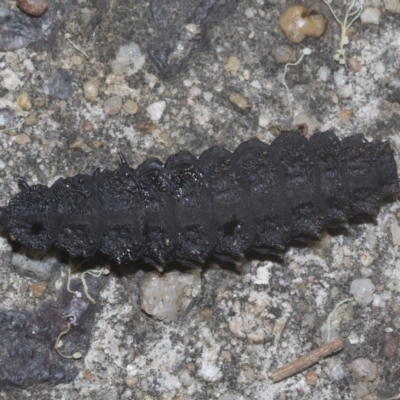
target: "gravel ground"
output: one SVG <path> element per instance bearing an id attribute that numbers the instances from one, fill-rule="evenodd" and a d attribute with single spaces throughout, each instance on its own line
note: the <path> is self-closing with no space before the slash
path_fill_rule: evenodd
<path id="1" fill-rule="evenodd" d="M 398 201 L 383 204 L 375 222 L 349 225 L 345 231 L 332 236 L 324 232 L 320 241 L 288 249 L 281 260 L 244 261 L 237 271 L 210 263 L 201 273 L 172 268 L 161 276 L 144 265 L 116 266 L 103 259 L 91 260 L 86 267 L 111 269 L 110 275 L 88 276 L 89 292 L 97 302 L 94 306 L 83 293 L 78 275 L 73 276 L 71 288 L 79 293 L 77 297 L 67 291 L 68 257 L 56 251 L 44 254 L 30 252 L 11 242 L 5 231 L 0 238 L 0 321 L 0 398 L 9 399 L 193 399 L 400 399 L 400 356 L 398 345 L 400 322 L 400 207 Z M 30 184 L 52 184 L 61 176 L 93 172 L 96 167 L 114 169 L 118 164 L 118 146 L 134 168 L 153 155 L 164 161 L 172 154 L 186 148 L 196 155 L 218 143 L 233 151 L 241 142 L 255 136 L 270 143 L 281 129 L 306 122 L 309 132 L 333 128 L 340 138 L 361 132 L 369 139 L 390 140 L 400 166 L 400 18 L 395 1 L 366 0 L 365 6 L 372 7 L 348 30 L 347 60 L 343 67 L 333 60 L 340 40 L 340 28 L 323 1 L 305 1 L 300 3 L 323 14 L 328 24 L 321 38 L 307 38 L 299 44 L 290 43 L 279 28 L 279 17 L 294 0 L 264 0 L 218 1 L 198 31 L 189 24 L 202 19 L 197 0 L 154 1 L 152 14 L 148 2 L 87 0 L 49 1 L 49 10 L 39 19 L 22 16 L 14 1 L 2 0 L 0 12 L 0 49 L 9 51 L 0 52 L 0 204 L 6 204 L 18 191 L 17 178 L 22 177 Z M 312 350 L 338 334 L 346 340 L 344 350 L 303 372 L 275 384 L 269 376 L 272 370 Z M 58 335 L 67 329 L 67 318 L 72 329 L 60 339 L 59 349 L 65 356 L 81 350 L 83 357 L 77 360 L 61 358 L 53 348 Z M 312 50 L 298 66 L 289 67 L 286 76 L 289 95 L 281 83 L 285 63 L 297 60 L 305 47 Z M 333 0 L 332 8 L 343 18 L 345 6 Z M 354 294 L 355 300 L 340 305 L 328 320 L 336 305 Z M 159 61 L 170 51 L 169 63 Z"/>

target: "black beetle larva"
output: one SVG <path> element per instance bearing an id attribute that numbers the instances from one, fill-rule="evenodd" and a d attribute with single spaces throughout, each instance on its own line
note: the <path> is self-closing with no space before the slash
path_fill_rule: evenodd
<path id="1" fill-rule="evenodd" d="M 399 181 L 393 151 L 387 142 L 370 142 L 361 135 L 350 136 L 340 141 L 332 131 L 315 133 L 309 140 L 297 132 L 283 132 L 270 146 L 254 138 L 244 142 L 232 153 L 221 147 L 211 147 L 198 158 L 186 151 L 170 156 L 165 165 L 157 159 L 148 159 L 135 170 L 129 167 L 121 154 L 121 167 L 114 171 L 95 171 L 92 176 L 82 174 L 60 179 L 50 187 L 39 185 L 30 186 L 21 180 L 21 190 L 0 213 L 0 223 L 9 230 L 11 238 L 31 248 L 41 250 L 54 246 L 74 256 L 87 257 L 100 252 L 119 262 L 141 258 L 150 264 L 159 268 L 171 261 L 177 261 L 185 266 L 201 265 L 210 256 L 229 262 L 235 261 L 250 251 L 266 254 L 282 251 L 290 239 L 301 241 L 318 238 L 324 228 L 339 225 L 352 218 L 377 216 L 380 200 L 398 195 Z"/>

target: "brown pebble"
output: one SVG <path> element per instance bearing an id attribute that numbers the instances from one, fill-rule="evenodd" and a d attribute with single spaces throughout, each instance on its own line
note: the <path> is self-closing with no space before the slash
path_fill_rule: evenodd
<path id="1" fill-rule="evenodd" d="M 237 108 L 242 111 L 249 111 L 251 110 L 251 106 L 247 100 L 243 96 L 236 92 L 231 92 L 229 96 L 229 99 L 232 104 Z"/>
<path id="2" fill-rule="evenodd" d="M 376 364 L 365 358 L 358 358 L 352 362 L 349 366 L 353 373 L 354 378 L 360 380 L 369 382 L 375 380 L 377 376 L 377 368 Z"/>
<path id="3" fill-rule="evenodd" d="M 89 121 L 84 119 L 80 121 L 80 128 L 82 132 L 89 132 L 93 131 L 94 127 L 92 123 Z"/>
<path id="4" fill-rule="evenodd" d="M 275 46 L 272 50 L 272 54 L 274 58 L 277 63 L 283 63 L 283 64 L 296 62 L 299 57 L 296 49 L 289 46 Z"/>
<path id="5" fill-rule="evenodd" d="M 24 134 L 20 134 L 15 137 L 15 141 L 17 144 L 22 146 L 30 142 L 30 139 L 28 135 Z"/>
<path id="6" fill-rule="evenodd" d="M 305 380 L 306 384 L 313 386 L 317 384 L 318 380 L 318 374 L 314 371 L 308 371 L 305 376 Z"/>
<path id="7" fill-rule="evenodd" d="M 138 378 L 129 376 L 126 376 L 124 380 L 126 385 L 130 388 L 131 388 L 137 385 L 138 381 Z"/>
<path id="8" fill-rule="evenodd" d="M 280 27 L 289 41 L 293 43 L 299 43 L 304 40 L 307 35 L 315 38 L 319 38 L 324 33 L 326 26 L 325 20 L 323 16 L 314 10 L 313 12 L 309 12 L 304 6 L 295 5 L 288 8 L 282 15 L 279 22 Z"/>
<path id="9" fill-rule="evenodd" d="M 43 296 L 47 288 L 47 283 L 43 282 L 39 282 L 31 284 L 31 287 L 30 287 L 32 295 L 37 298 L 39 298 Z"/>
<path id="10" fill-rule="evenodd" d="M 393 357 L 396 353 L 398 348 L 398 340 L 396 336 L 392 333 L 390 333 L 385 335 L 384 339 L 383 350 L 383 356 L 389 358 Z"/>
<path id="11" fill-rule="evenodd" d="M 41 17 L 47 11 L 48 7 L 48 1 L 46 0 L 17 0 L 16 2 L 21 11 L 33 17 Z"/>
<path id="12" fill-rule="evenodd" d="M 353 110 L 351 109 L 344 109 L 339 112 L 339 115 L 341 122 L 346 123 L 348 123 L 353 116 Z"/>
<path id="13" fill-rule="evenodd" d="M 17 104 L 24 110 L 29 110 L 33 107 L 32 106 L 30 99 L 29 94 L 25 92 L 24 92 L 17 96 L 16 101 L 17 99 Z"/>
<path id="14" fill-rule="evenodd" d="M 81 372 L 83 373 L 82 374 L 83 378 L 90 382 L 93 382 L 95 379 L 95 377 L 93 373 L 89 370 L 85 370 Z"/>
<path id="15" fill-rule="evenodd" d="M 237 71 L 240 67 L 240 60 L 235 56 L 231 56 L 228 60 L 224 67 L 225 71 L 230 72 L 237 72 Z"/>
<path id="16" fill-rule="evenodd" d="M 352 71 L 356 73 L 360 72 L 362 67 L 361 64 L 356 57 L 353 57 L 349 59 L 349 64 Z"/>
<path id="17" fill-rule="evenodd" d="M 92 102 L 96 100 L 98 96 L 99 92 L 99 83 L 96 79 L 93 79 L 86 81 L 83 86 L 84 91 L 84 95 L 87 100 Z"/>
<path id="18" fill-rule="evenodd" d="M 139 131 L 145 134 L 150 133 L 152 133 L 156 128 L 156 126 L 152 124 L 139 124 L 138 127 Z"/>

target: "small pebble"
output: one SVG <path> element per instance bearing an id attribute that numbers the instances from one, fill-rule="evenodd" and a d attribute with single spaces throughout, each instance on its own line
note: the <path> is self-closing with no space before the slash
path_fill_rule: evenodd
<path id="1" fill-rule="evenodd" d="M 394 246 L 400 246 L 400 225 L 393 223 L 390 228 L 390 229 L 392 236 L 392 241 Z M 1 121 L 1 109 L 0 111 L 0 121 Z M 0 126 L 1 126 L 1 122 L 0 122 Z"/>
<path id="2" fill-rule="evenodd" d="M 138 378 L 129 376 L 126 376 L 124 380 L 125 384 L 130 388 L 132 388 L 137 385 L 138 381 Z"/>
<path id="3" fill-rule="evenodd" d="M 313 386 L 317 384 L 318 380 L 318 374 L 314 371 L 308 371 L 305 376 L 305 380 L 306 384 Z"/>
<path id="4" fill-rule="evenodd" d="M 249 111 L 251 110 L 251 106 L 247 100 L 243 96 L 236 92 L 231 92 L 229 96 L 229 99 L 232 104 L 240 110 L 243 111 Z"/>
<path id="5" fill-rule="evenodd" d="M 97 99 L 99 92 L 99 82 L 95 79 L 91 79 L 87 81 L 86 81 L 83 86 L 85 98 L 89 101 L 94 101 Z"/>
<path id="6" fill-rule="evenodd" d="M 384 0 L 384 4 L 386 9 L 387 10 L 394 13 L 399 13 L 400 15 L 400 4 L 399 0 Z"/>
<path id="7" fill-rule="evenodd" d="M 32 106 L 30 99 L 29 94 L 25 92 L 24 92 L 17 96 L 17 104 L 24 110 L 29 110 L 33 107 Z"/>
<path id="8" fill-rule="evenodd" d="M 89 121 L 85 119 L 82 119 L 80 123 L 80 130 L 83 132 L 90 132 L 94 130 L 94 128 L 93 124 Z"/>
<path id="9" fill-rule="evenodd" d="M 265 114 L 261 114 L 259 117 L 258 123 L 260 127 L 267 127 L 271 122 L 270 118 Z"/>
<path id="10" fill-rule="evenodd" d="M 277 63 L 283 63 L 283 64 L 296 62 L 299 57 L 298 54 L 297 49 L 294 48 L 289 46 L 285 46 L 281 45 L 283 46 L 277 46 L 272 49 L 272 55 Z"/>
<path id="11" fill-rule="evenodd" d="M 375 286 L 373 284 L 370 279 L 358 279 L 351 282 L 350 288 L 350 292 L 354 297 L 356 302 L 363 305 L 367 305 L 371 303 L 373 299 L 373 294 L 375 290 Z"/>
<path id="12" fill-rule="evenodd" d="M 95 377 L 93 373 L 89 370 L 84 370 L 82 373 L 83 378 L 88 381 L 91 382 L 93 382 L 95 379 Z"/>
<path id="13" fill-rule="evenodd" d="M 383 350 L 383 356 L 389 358 L 393 357 L 396 353 L 398 349 L 398 340 L 395 334 L 390 333 L 385 335 L 384 339 Z"/>
<path id="14" fill-rule="evenodd" d="M 362 67 L 360 62 L 359 61 L 356 57 L 351 57 L 349 60 L 349 64 L 352 71 L 356 73 L 360 72 Z"/>
<path id="15" fill-rule="evenodd" d="M 7 126 L 11 122 L 13 114 L 13 112 L 8 108 L 0 108 L 0 128 L 3 127 Z"/>
<path id="16" fill-rule="evenodd" d="M 135 101 L 128 99 L 123 105 L 123 109 L 127 114 L 132 115 L 136 114 L 138 110 L 138 105 Z"/>
<path id="17" fill-rule="evenodd" d="M 34 125 L 36 125 L 38 122 L 38 117 L 34 114 L 31 113 L 26 119 L 25 122 L 25 124 L 29 126 Z"/>
<path id="18" fill-rule="evenodd" d="M 240 60 L 235 56 L 231 56 L 228 60 L 224 67 L 225 71 L 230 72 L 236 72 L 240 67 Z"/>
<path id="19" fill-rule="evenodd" d="M 289 41 L 293 43 L 299 43 L 304 40 L 307 35 L 318 39 L 324 32 L 326 27 L 325 18 L 320 14 L 315 12 L 310 12 L 304 7 L 299 5 L 295 5 L 288 8 L 281 17 L 279 23 L 282 30 Z"/>
<path id="20" fill-rule="evenodd" d="M 353 116 L 353 110 L 351 109 L 342 109 L 344 110 L 340 110 L 339 115 L 341 122 L 346 123 L 348 123 Z"/>
<path id="21" fill-rule="evenodd" d="M 44 15 L 48 8 L 48 1 L 46 0 L 17 0 L 16 2 L 21 11 L 28 15 L 32 16 L 33 17 L 40 17 Z"/>
<path id="22" fill-rule="evenodd" d="M 24 134 L 20 134 L 15 137 L 15 141 L 17 144 L 22 146 L 30 142 L 30 139 L 28 135 Z"/>
<path id="23" fill-rule="evenodd" d="M 360 17 L 362 23 L 372 24 L 379 25 L 380 22 L 381 14 L 380 10 L 374 7 L 365 7 Z"/>
<path id="24" fill-rule="evenodd" d="M 67 100 L 70 95 L 73 78 L 73 72 L 69 70 L 63 69 L 60 68 L 53 72 L 49 78 L 44 81 L 43 86 L 43 92 L 48 95 L 56 99 L 63 100 Z"/>
<path id="25" fill-rule="evenodd" d="M 324 82 L 328 80 L 330 73 L 330 69 L 328 67 L 324 66 L 320 67 L 317 73 L 318 73 L 319 79 L 320 80 Z"/>
<path id="26" fill-rule="evenodd" d="M 150 104 L 146 109 L 149 114 L 152 121 L 157 121 L 161 118 L 166 106 L 166 102 L 164 101 L 160 101 Z"/>
<path id="27" fill-rule="evenodd" d="M 352 362 L 349 366 L 353 373 L 354 378 L 360 380 L 369 382 L 375 380 L 377 376 L 377 368 L 376 364 L 365 358 L 358 358 Z"/>
<path id="28" fill-rule="evenodd" d="M 31 292 L 34 297 L 39 298 L 43 296 L 46 291 L 47 287 L 47 284 L 44 282 L 37 282 L 39 283 L 35 283 L 31 284 Z"/>
<path id="29" fill-rule="evenodd" d="M 122 106 L 122 100 L 120 96 L 113 96 L 105 101 L 104 104 L 104 110 L 107 114 L 111 115 L 115 115 L 116 114 L 121 110 Z"/>
<path id="30" fill-rule="evenodd" d="M 346 373 L 340 360 L 341 359 L 329 358 L 327 360 L 328 367 L 326 370 L 327 373 L 330 378 L 335 381 L 339 381 L 343 379 L 346 375 Z"/>
<path id="31" fill-rule="evenodd" d="M 143 67 L 145 63 L 145 55 L 141 51 L 140 47 L 134 42 L 132 42 L 125 45 L 120 46 L 117 52 L 115 60 L 112 61 L 111 65 L 112 69 L 115 74 L 126 74 L 128 77 L 133 75 L 139 71 Z"/>

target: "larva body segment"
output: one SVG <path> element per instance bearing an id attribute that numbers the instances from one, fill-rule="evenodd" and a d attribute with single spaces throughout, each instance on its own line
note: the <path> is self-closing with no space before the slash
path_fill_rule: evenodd
<path id="1" fill-rule="evenodd" d="M 43 185 L 29 186 L 23 181 L 21 190 L 0 213 L 0 223 L 9 230 L 11 238 L 31 248 L 43 250 L 53 245 L 74 256 L 90 256 L 99 251 L 118 262 L 135 260 L 139 258 L 158 268 L 171 261 L 176 261 L 185 266 L 201 265 L 212 255 L 223 261 L 234 262 L 250 251 L 266 254 L 281 252 L 292 238 L 298 241 L 318 238 L 324 228 L 339 225 L 352 218 L 377 216 L 380 200 L 398 195 L 399 181 L 393 151 L 387 142 L 369 142 L 361 135 L 355 135 L 339 141 L 332 131 L 316 133 L 308 140 L 297 132 L 283 132 L 270 146 L 255 138 L 243 143 L 232 153 L 220 147 L 209 148 L 198 159 L 185 150 L 170 157 L 165 164 L 156 159 L 148 159 L 135 170 L 129 167 L 122 155 L 120 168 L 114 171 L 97 171 L 91 176 L 82 174 L 59 180 L 50 188 Z"/>

